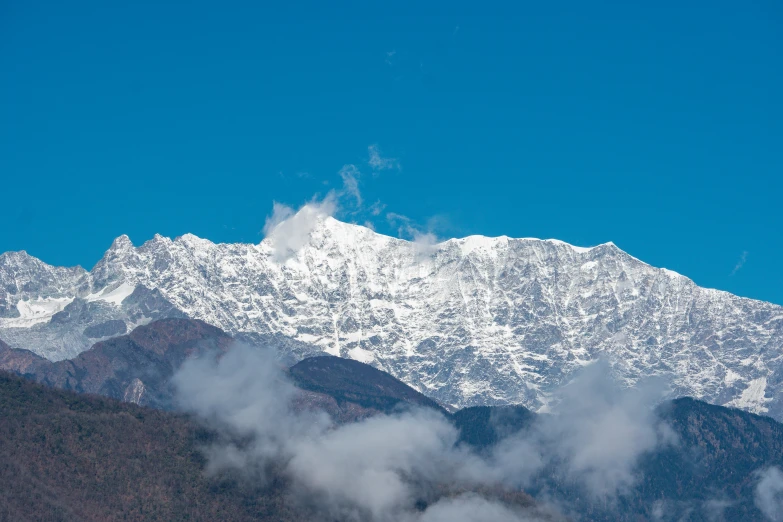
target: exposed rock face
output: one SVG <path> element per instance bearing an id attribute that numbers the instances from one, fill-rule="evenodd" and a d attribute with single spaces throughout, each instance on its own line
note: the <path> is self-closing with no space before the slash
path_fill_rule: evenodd
<path id="1" fill-rule="evenodd" d="M 125 402 L 135 403 L 133 404 L 141 405 L 146 389 L 143 382 L 139 378 L 134 378 L 131 382 L 125 389 L 122 400 Z"/>
<path id="2" fill-rule="evenodd" d="M 105 322 L 87 327 L 83 332 L 85 336 L 92 339 L 113 337 L 127 333 L 127 326 L 125 322 L 121 320 L 110 320 Z"/>
<path id="3" fill-rule="evenodd" d="M 88 349 L 96 340 L 111 338 L 160 318 L 186 317 L 156 290 L 141 285 L 115 284 L 92 292 L 91 275 L 80 268 L 66 269 L 51 267 L 23 253 L 7 253 L 0 256 L 0 284 L 6 282 L 5 291 L 0 287 L 0 331 L 8 344 L 14 348 L 29 349 L 42 356 L 54 361 L 71 358 Z M 42 285 L 60 276 L 73 285 L 68 290 L 65 283 Z M 13 310 L 8 307 L 9 303 L 15 303 Z M 31 284 L 28 280 L 40 282 Z"/>
<path id="4" fill-rule="evenodd" d="M 446 405 L 521 404 L 536 411 L 546 407 L 550 391 L 569 379 L 575 370 L 602 355 L 610 360 L 616 375 L 628 385 L 653 374 L 671 377 L 674 397 L 686 395 L 783 418 L 781 351 L 783 347 L 783 307 L 699 287 L 686 277 L 647 265 L 608 243 L 587 249 L 552 240 L 470 237 L 427 246 L 379 235 L 369 229 L 326 218 L 316 222 L 303 244 L 288 258 L 281 257 L 272 239 L 256 244 L 215 244 L 188 234 L 174 240 L 158 236 L 136 249 L 125 236 L 118 239 L 91 272 L 54 268 L 18 253 L 0 255 L 0 280 L 5 318 L 0 318 L 0 336 L 14 348 L 27 348 L 52 360 L 72 357 L 93 343 L 85 333 L 99 333 L 108 320 L 123 320 L 129 329 L 158 317 L 178 315 L 200 319 L 250 343 L 273 343 L 291 363 L 321 352 L 370 363 Z M 53 317 L 60 312 L 69 312 L 64 321 Z"/>

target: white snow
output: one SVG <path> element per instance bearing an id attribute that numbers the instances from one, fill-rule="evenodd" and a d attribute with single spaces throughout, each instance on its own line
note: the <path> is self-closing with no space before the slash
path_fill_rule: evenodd
<path id="1" fill-rule="evenodd" d="M 319 342 L 322 338 L 321 337 L 305 333 L 299 333 L 296 335 L 296 339 L 302 342 L 311 344 L 315 344 Z"/>
<path id="2" fill-rule="evenodd" d="M 109 287 L 105 288 L 100 292 L 87 295 L 84 299 L 89 302 L 102 301 L 110 303 L 116 306 L 120 306 L 123 301 L 135 291 L 136 286 L 124 282 L 115 288 L 110 290 Z"/>
<path id="3" fill-rule="evenodd" d="M 375 359 L 375 355 L 370 351 L 357 347 L 348 351 L 348 354 L 351 359 L 367 364 L 372 363 Z"/>
<path id="4" fill-rule="evenodd" d="M 555 239 L 548 239 L 544 241 L 554 244 L 567 247 L 573 250 L 578 253 L 585 253 L 590 251 L 594 247 L 579 247 L 563 241 Z"/>
<path id="5" fill-rule="evenodd" d="M 596 261 L 588 261 L 580 266 L 580 270 L 583 271 L 590 271 L 594 269 L 599 265 Z"/>
<path id="6" fill-rule="evenodd" d="M 746 389 L 741 393 L 740 397 L 726 403 L 725 406 L 743 409 L 756 413 L 763 413 L 768 411 L 768 408 L 764 405 L 773 399 L 766 398 L 767 377 L 761 377 L 750 381 Z"/>
<path id="7" fill-rule="evenodd" d="M 664 268 L 659 269 L 667 276 L 672 279 L 683 278 L 684 276 L 674 271 Z"/>
<path id="8" fill-rule="evenodd" d="M 13 306 L 26 307 L 20 319 L 0 319 L 0 338 L 9 339 L 3 330 L 16 321 L 43 322 L 71 301 L 40 301 L 40 295 L 77 296 L 82 288 L 103 288 L 96 281 L 114 281 L 113 285 L 88 296 L 88 300 L 119 304 L 139 285 L 158 290 L 177 310 L 233 333 L 293 336 L 311 348 L 291 344 L 289 357 L 300 358 L 318 349 L 378 365 L 404 381 L 415 384 L 443 403 L 461 406 L 492 403 L 516 403 L 536 410 L 546 405 L 548 394 L 601 354 L 612 359 L 619 380 L 628 384 L 670 368 L 672 384 L 680 393 L 715 402 L 734 400 L 737 406 L 783 415 L 783 385 L 774 373 L 779 368 L 781 307 L 699 287 L 685 277 L 646 264 L 608 244 L 588 249 L 553 240 L 471 237 L 440 242 L 434 255 L 423 257 L 416 243 L 375 233 L 367 228 L 326 218 L 314 223 L 285 264 L 273 258 L 269 240 L 256 244 L 215 244 L 188 234 L 174 241 L 158 238 L 137 249 L 129 244 L 107 256 L 90 273 L 40 266 L 22 270 L 14 263 L 0 264 L 0 284 L 20 289 L 26 281 L 48 281 L 46 289 L 11 295 Z M 41 337 L 23 332 L 13 339 L 14 346 L 29 346 L 48 358 L 74 356 L 61 344 L 40 345 Z M 101 308 L 105 316 L 129 321 L 120 306 Z"/>
<path id="9" fill-rule="evenodd" d="M 17 302 L 17 309 L 20 315 L 15 318 L 8 318 L 0 319 L 0 327 L 5 328 L 27 328 L 37 324 L 44 323 L 50 321 L 53 315 L 61 311 L 75 299 L 73 298 L 64 297 L 62 298 L 37 298 L 33 300 L 26 300 Z"/>
<path id="10" fill-rule="evenodd" d="M 457 244 L 460 249 L 461 253 L 465 256 L 469 255 L 475 251 L 480 250 L 486 253 L 494 254 L 494 248 L 499 244 L 506 244 L 508 240 L 507 236 L 495 237 L 490 237 L 475 235 L 462 238 L 451 240 Z"/>
<path id="11" fill-rule="evenodd" d="M 736 372 L 730 369 L 727 369 L 724 378 L 724 382 L 725 384 L 730 386 L 731 385 L 735 382 L 741 379 L 741 375 Z"/>

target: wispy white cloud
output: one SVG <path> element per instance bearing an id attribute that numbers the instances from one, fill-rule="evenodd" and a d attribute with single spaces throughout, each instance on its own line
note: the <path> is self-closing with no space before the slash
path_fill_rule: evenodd
<path id="1" fill-rule="evenodd" d="M 733 269 L 730 274 L 730 276 L 734 276 L 744 265 L 746 263 L 748 255 L 748 251 L 743 251 L 739 260 Z"/>
<path id="2" fill-rule="evenodd" d="M 395 158 L 383 157 L 377 144 L 372 144 L 368 146 L 368 163 L 374 172 L 393 169 L 400 169 L 399 161 Z"/>
<path id="3" fill-rule="evenodd" d="M 393 226 L 397 227 L 398 237 L 411 240 L 414 244 L 416 256 L 421 258 L 426 257 L 434 253 L 440 240 L 431 227 L 423 228 L 416 225 L 409 217 L 394 212 L 390 212 L 386 214 L 387 221 Z M 431 219 L 429 223 L 435 223 Z"/>
<path id="4" fill-rule="evenodd" d="M 393 212 L 387 212 L 386 217 L 390 224 L 394 225 L 400 222 L 403 223 L 410 223 L 411 219 L 404 215 L 397 213 Z"/>
<path id="5" fill-rule="evenodd" d="M 278 202 L 274 202 L 272 212 L 266 219 L 263 232 L 273 250 L 274 258 L 280 261 L 286 260 L 307 243 L 312 232 L 320 220 L 327 216 L 334 216 L 353 223 L 360 223 L 369 228 L 376 230 L 379 218 L 384 215 L 387 205 L 379 200 L 366 207 L 363 193 L 364 177 L 356 163 L 345 163 L 337 173 L 341 181 L 340 185 L 334 182 L 334 178 L 323 181 L 323 185 L 333 187 L 324 198 L 317 195 L 299 208 Z M 436 231 L 442 229 L 442 218 L 436 217 L 429 220 L 425 226 L 418 225 L 405 216 L 390 211 L 385 216 L 387 221 L 396 228 L 398 236 L 412 241 L 416 247 L 416 255 L 423 257 L 429 256 L 435 251 L 440 239 Z M 401 168 L 397 158 L 385 157 L 377 144 L 370 144 L 368 148 L 367 166 L 375 176 L 382 171 Z M 300 172 L 294 175 L 303 178 L 311 178 L 310 173 Z"/>
<path id="6" fill-rule="evenodd" d="M 357 206 L 361 207 L 363 202 L 359 186 L 359 178 L 361 174 L 358 168 L 352 164 L 346 164 L 340 169 L 339 174 L 341 176 L 343 183 L 344 191 L 355 199 Z"/>
<path id="7" fill-rule="evenodd" d="M 386 204 L 382 203 L 380 200 L 376 200 L 376 202 L 372 204 L 369 210 L 372 216 L 377 216 L 381 214 L 386 207 Z"/>
<path id="8" fill-rule="evenodd" d="M 392 226 L 397 228 L 397 234 L 399 238 L 410 239 L 413 237 L 413 233 L 418 230 L 413 224 L 412 220 L 407 216 L 394 212 L 388 212 L 385 216 L 388 223 Z"/>

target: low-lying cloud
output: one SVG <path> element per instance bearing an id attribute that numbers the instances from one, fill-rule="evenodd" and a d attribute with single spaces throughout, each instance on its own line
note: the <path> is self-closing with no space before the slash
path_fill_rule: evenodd
<path id="1" fill-rule="evenodd" d="M 337 425 L 322 411 L 293 406 L 297 390 L 288 380 L 271 352 L 238 344 L 223 356 L 187 360 L 173 379 L 180 407 L 197 415 L 224 436 L 221 441 L 205 449 L 209 472 L 237 469 L 252 480 L 263 480 L 270 465 L 287 476 L 294 490 L 303 492 L 310 504 L 317 502 L 319 513 L 346 520 L 433 522 L 444 520 L 502 520 L 515 521 L 552 520 L 469 491 L 520 491 L 543 473 L 554 473 L 595 497 L 610 501 L 635 482 L 634 466 L 641 455 L 673 440 L 667 429 L 656 420 L 651 407 L 662 397 L 657 386 L 619 393 L 608 377 L 608 365 L 592 365 L 558 395 L 552 414 L 543 415 L 532 429 L 510 436 L 486 454 L 457 443 L 460 435 L 450 420 L 437 411 L 419 408 L 374 416 L 351 424 Z"/>
<path id="2" fill-rule="evenodd" d="M 541 519 L 534 515 L 517 512 L 497 502 L 493 502 L 474 494 L 467 494 L 453 498 L 449 498 L 441 500 L 430 507 L 418 518 L 418 522 L 523 522 L 527 521 L 532 522 Z"/>
<path id="3" fill-rule="evenodd" d="M 589 492 L 596 497 L 605 498 L 624 492 L 637 481 L 633 469 L 639 457 L 657 447 L 677 443 L 677 437 L 668 425 L 658 422 L 652 407 L 667 393 L 664 381 L 648 380 L 631 389 L 622 389 L 612 380 L 610 366 L 604 359 L 583 368 L 580 375 L 556 394 L 556 399 L 560 401 L 555 407 L 555 414 L 543 417 L 539 429 L 545 437 L 554 438 L 554 444 L 550 451 L 566 463 L 566 470 L 573 478 L 584 484 Z"/>
<path id="4" fill-rule="evenodd" d="M 783 473 L 777 466 L 773 466 L 757 473 L 759 481 L 755 489 L 755 493 L 754 498 L 755 504 L 768 520 L 775 522 L 779 522 L 783 521 Z"/>

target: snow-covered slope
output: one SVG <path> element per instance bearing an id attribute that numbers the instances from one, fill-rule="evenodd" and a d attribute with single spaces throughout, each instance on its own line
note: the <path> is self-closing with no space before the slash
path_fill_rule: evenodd
<path id="1" fill-rule="evenodd" d="M 126 236 L 118 238 L 93 270 L 52 268 L 21 253 L 0 256 L 0 337 L 14 347 L 25 347 L 53 360 L 70 357 L 92 343 L 72 324 L 64 331 L 56 322 L 69 307 L 83 307 L 83 323 L 110 335 L 101 325 L 124 321 L 128 328 L 159 316 L 181 313 L 257 342 L 273 342 L 294 359 L 321 351 L 369 362 L 444 403 L 456 406 L 519 403 L 536 410 L 545 409 L 548 394 L 581 366 L 603 354 L 611 361 L 618 376 L 630 385 L 646 375 L 671 375 L 675 395 L 688 395 L 783 418 L 781 355 L 783 351 L 783 307 L 696 286 L 691 280 L 667 270 L 651 267 L 607 243 L 586 250 L 553 240 L 469 237 L 426 246 L 381 235 L 366 228 L 322 217 L 292 257 L 282 260 L 269 239 L 257 244 L 215 244 L 188 234 L 173 240 L 158 236 L 136 249 Z M 152 302 L 139 311 L 139 293 Z"/>

